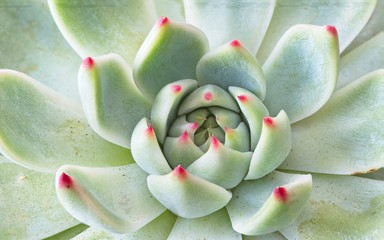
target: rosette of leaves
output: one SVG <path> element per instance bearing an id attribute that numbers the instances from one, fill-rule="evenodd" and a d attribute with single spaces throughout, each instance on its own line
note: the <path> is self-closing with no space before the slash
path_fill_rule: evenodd
<path id="1" fill-rule="evenodd" d="M 384 187 L 382 173 L 368 174 L 383 167 L 384 71 L 380 70 L 369 72 L 383 66 L 382 33 L 340 57 L 340 53 L 350 44 L 369 19 L 376 5 L 374 1 L 339 2 L 229 1 L 78 1 L 50 0 L 49 6 L 55 22 L 66 39 L 83 60 L 78 73 L 78 96 L 74 92 L 73 81 L 68 80 L 78 61 L 68 50 L 64 42 L 50 45 L 57 35 L 42 35 L 47 47 L 34 50 L 40 54 L 26 62 L 39 64 L 39 69 L 52 65 L 50 69 L 40 72 L 13 60 L 24 54 L 20 45 L 2 65 L 14 67 L 37 77 L 55 77 L 58 81 L 42 80 L 59 93 L 23 73 L 12 70 L 0 70 L 0 139 L 2 186 L 0 237 L 8 239 L 72 238 L 77 239 L 252 239 L 377 238 L 382 235 Z M 19 19 L 25 6 L 4 3 L 7 14 L 0 19 L 12 19 L 18 23 L 30 23 L 33 18 Z M 32 17 L 44 11 L 47 5 L 32 0 Z M 368 28 L 371 33 L 377 31 L 377 19 L 374 14 Z M 35 21 L 46 24 L 47 15 L 43 15 Z M 40 29 L 51 30 L 51 26 L 42 25 Z M 1 51 L 12 49 L 3 44 Z M 362 35 L 355 43 L 368 37 Z M 366 178 L 350 176 L 358 174 Z"/>

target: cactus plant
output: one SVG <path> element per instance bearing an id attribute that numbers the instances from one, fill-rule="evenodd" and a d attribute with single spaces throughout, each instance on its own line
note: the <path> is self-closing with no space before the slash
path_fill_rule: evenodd
<path id="1" fill-rule="evenodd" d="M 28 70 L 20 59 L 28 45 L 10 49 L 0 37 L 1 51 L 14 51 L 14 56 L 9 59 L 2 53 L 0 67 L 21 70 L 33 76 L 10 69 L 0 70 L 0 129 L 1 213 L 0 236 L 5 239 L 208 239 L 377 239 L 383 234 L 384 210 L 384 178 L 379 169 L 383 167 L 384 150 L 384 81 L 382 32 L 367 41 L 370 36 L 379 31 L 382 3 L 364 0 L 354 1 L 219 1 L 177 0 L 155 1 L 89 1 L 49 0 L 49 10 L 65 39 L 82 59 L 82 64 L 57 33 L 52 32 L 53 21 L 41 27 L 53 36 L 42 34 L 45 43 L 58 45 L 35 49 L 37 58 L 25 60 L 39 64 L 40 71 Z M 24 6 L 4 2 L 6 14 L 0 20 L 31 24 L 34 20 L 17 18 Z M 48 4 L 34 0 L 30 13 L 39 24 L 47 23 Z M 37 77 L 57 77 L 58 82 L 46 80 L 38 82 Z M 72 74 L 79 65 L 77 87 Z M 368 21 L 366 33 L 356 37 Z"/>

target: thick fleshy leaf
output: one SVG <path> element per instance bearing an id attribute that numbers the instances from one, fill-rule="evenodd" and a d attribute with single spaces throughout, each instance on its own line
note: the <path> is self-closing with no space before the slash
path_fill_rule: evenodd
<path id="1" fill-rule="evenodd" d="M 199 126 L 204 123 L 204 122 L 211 113 L 205 108 L 200 108 L 186 115 L 186 120 L 189 122 L 197 122 Z"/>
<path id="2" fill-rule="evenodd" d="M 144 98 L 135 85 L 130 73 L 129 68 L 123 58 L 116 54 L 109 54 L 94 58 L 89 57 L 84 60 L 79 72 L 79 87 L 83 108 L 87 119 L 92 128 L 101 136 L 105 139 L 123 147 L 130 148 L 132 132 L 138 121 L 144 117 L 149 117 L 150 111 L 150 104 L 148 100 Z"/>
<path id="3" fill-rule="evenodd" d="M 340 65 L 340 69 L 339 78 L 337 82 L 336 89 L 339 89 L 370 72 L 384 67 L 384 32 L 381 32 L 368 41 L 364 43 L 360 46 L 347 54 L 341 58 Z"/>
<path id="4" fill-rule="evenodd" d="M 272 17 L 275 5 L 275 0 L 258 0 L 246 1 L 242 0 L 234 1 L 230 0 L 220 1 L 204 0 L 206 1 L 194 0 L 187 1 L 184 1 L 186 18 L 187 23 L 193 24 L 201 29 L 207 34 L 210 44 L 210 48 L 213 49 L 233 39 L 237 38 L 246 44 L 251 50 L 254 56 L 259 47 Z"/>
<path id="5" fill-rule="evenodd" d="M 288 30 L 280 40 L 271 54 L 263 66 L 267 84 L 267 94 L 264 103 L 272 115 L 277 115 L 282 109 L 286 112 L 291 122 L 295 122 L 311 115 L 323 106 L 327 101 L 333 92 L 338 75 L 338 65 L 339 61 L 338 48 L 338 41 L 336 29 L 330 26 L 296 25 Z"/>
<path id="6" fill-rule="evenodd" d="M 130 164 L 125 166 L 105 168 L 97 168 L 79 167 L 68 165 L 61 167 L 56 174 L 56 190 L 59 201 L 70 214 L 82 222 L 91 226 L 109 231 L 120 233 L 124 233 L 136 231 L 160 215 L 165 209 L 162 205 L 153 198 L 146 186 L 146 182 L 147 174 L 140 169 L 136 164 Z"/>
<path id="7" fill-rule="evenodd" d="M 61 232 L 44 239 L 45 240 L 59 240 L 72 239 L 76 236 L 87 230 L 90 227 L 88 226 L 83 224 L 79 224 L 71 228 L 65 230 Z"/>
<path id="8" fill-rule="evenodd" d="M 237 128 L 232 129 L 227 127 L 226 129 L 225 127 L 225 138 L 224 145 L 229 148 L 242 152 L 245 152 L 250 151 L 250 135 L 249 130 L 245 123 L 241 122 L 237 127 Z"/>
<path id="9" fill-rule="evenodd" d="M 340 51 L 343 51 L 351 42 L 363 28 L 373 11 L 377 0 L 358 0 L 352 2 L 348 0 L 339 0 L 336 2 L 333 0 L 313 1 L 303 0 L 292 0 L 288 1 L 284 0 L 277 0 L 274 14 L 259 50 L 257 57 L 259 61 L 264 62 L 272 51 L 272 50 L 283 34 L 292 26 L 296 24 L 332 25 L 338 29 L 340 41 Z"/>
<path id="10" fill-rule="evenodd" d="M 208 43 L 206 37 L 203 32 L 191 25 L 172 21 L 163 16 L 155 25 L 139 50 L 134 62 L 133 73 L 136 84 L 144 95 L 153 100 L 158 92 L 166 85 L 177 80 L 184 79 L 196 79 L 196 64 L 208 49 Z"/>
<path id="11" fill-rule="evenodd" d="M 133 60 L 140 46 L 156 20 L 156 14 L 155 7 L 152 1 L 118 0 L 109 1 L 97 0 L 74 1 L 72 0 L 49 0 L 49 6 L 53 17 L 60 30 L 75 51 L 83 58 L 90 56 L 98 56 L 107 54 L 113 52 L 123 56 L 130 66 L 132 66 Z"/>
<path id="12" fill-rule="evenodd" d="M 50 236 L 79 224 L 79 222 L 71 217 L 61 206 L 56 197 L 53 185 L 54 175 L 36 172 L 19 166 L 9 161 L 4 157 L 0 155 L 0 235 L 2 239 L 42 239 Z"/>
<path id="13" fill-rule="evenodd" d="M 191 219 L 187 219 L 179 217 L 176 222 L 168 239 L 169 240 L 178 240 L 182 239 L 184 240 L 209 239 L 232 240 L 240 240 L 242 239 L 241 235 L 233 230 L 231 224 L 227 211 L 224 209 L 222 209 L 210 215 L 204 217 Z"/>
<path id="14" fill-rule="evenodd" d="M 178 113 L 178 115 L 181 115 L 189 113 L 199 108 L 216 106 L 225 108 L 239 113 L 239 109 L 236 103 L 230 95 L 224 90 L 216 85 L 209 84 L 198 88 L 189 95 L 188 95 L 180 106 Z"/>
<path id="15" fill-rule="evenodd" d="M 196 69 L 197 78 L 200 85 L 210 84 L 214 84 L 226 90 L 231 86 L 235 86 L 244 88 L 252 92 L 262 100 L 265 98 L 266 86 L 264 74 L 259 63 L 252 53 L 238 40 L 234 40 L 209 52 L 202 57 L 198 63 Z"/>
<path id="16" fill-rule="evenodd" d="M 239 114 L 235 112 L 228 110 L 224 108 L 216 107 L 212 107 L 208 109 L 215 117 L 215 119 L 218 125 L 224 130 L 226 126 L 227 127 L 232 128 L 236 128 L 240 123 L 241 122 L 241 118 Z"/>
<path id="17" fill-rule="evenodd" d="M 147 181 L 148 187 L 153 196 L 171 211 L 180 217 L 189 218 L 196 218 L 208 215 L 222 208 L 228 203 L 232 196 L 232 194 L 223 188 L 217 185 L 191 174 L 179 165 L 171 173 L 162 176 L 152 175 L 148 176 Z"/>
<path id="18" fill-rule="evenodd" d="M 131 149 L 133 157 L 137 164 L 145 171 L 150 174 L 166 174 L 172 171 L 166 160 L 160 147 L 157 139 L 156 134 L 152 126 L 147 119 L 143 118 L 137 125 L 132 135 L 132 144 Z"/>
<path id="19" fill-rule="evenodd" d="M 110 143 L 101 138 L 88 126 L 80 106 L 55 92 L 33 79 L 21 73 L 10 70 L 0 70 L 0 151 L 10 159 L 24 166 L 43 172 L 55 172 L 62 164 L 71 164 L 91 166 L 116 166 L 123 165 L 133 162 L 130 151 Z"/>
<path id="20" fill-rule="evenodd" d="M 247 235 L 258 235 L 270 233 L 280 229 L 290 224 L 298 217 L 309 198 L 312 187 L 312 180 L 311 175 L 302 175 L 273 172 L 262 178 L 257 180 L 245 181 L 233 190 L 233 197 L 227 207 L 232 223 L 233 228 L 238 232 Z"/>
<path id="21" fill-rule="evenodd" d="M 269 173 L 278 167 L 287 157 L 291 150 L 291 129 L 289 120 L 285 112 L 282 110 L 275 118 L 267 117 L 264 118 L 262 130 L 259 142 L 252 156 L 251 162 L 249 168 L 249 170 L 245 178 L 246 180 L 255 179 L 262 177 Z"/>
<path id="22" fill-rule="evenodd" d="M 250 129 L 251 144 L 251 148 L 252 152 L 255 149 L 260 137 L 261 133 L 262 125 L 264 117 L 269 115 L 268 110 L 264 105 L 259 98 L 258 98 L 252 93 L 245 89 L 237 87 L 229 87 L 229 92 L 237 102 L 244 116 L 245 120 L 247 122 Z"/>
<path id="23" fill-rule="evenodd" d="M 173 137 L 178 137 L 184 133 L 186 131 L 187 131 L 190 137 L 193 138 L 194 134 L 198 128 L 199 127 L 201 126 L 198 121 L 192 122 L 188 122 L 186 118 L 186 115 L 182 115 L 174 121 L 168 132 L 168 136 Z"/>
<path id="24" fill-rule="evenodd" d="M 100 240 L 98 239 L 107 240 L 141 240 L 145 239 L 146 240 L 167 239 L 172 229 L 177 217 L 169 211 L 166 211 L 142 228 L 137 231 L 132 233 L 122 234 L 118 234 L 90 228 L 77 236 L 70 239 L 75 240 Z"/>
<path id="25" fill-rule="evenodd" d="M 292 126 L 292 150 L 287 159 L 280 167 L 286 169 L 303 170 L 313 172 L 340 174 L 360 174 L 376 170 L 384 166 L 384 155 L 383 151 L 384 147 L 384 70 L 378 70 L 363 77 L 336 92 L 325 106 L 318 112 L 309 118 Z"/>
<path id="26" fill-rule="evenodd" d="M 198 87 L 197 81 L 190 79 L 185 79 L 183 80 L 176 81 L 167 85 L 162 88 L 156 97 L 153 104 L 151 114 L 151 120 L 159 141 L 162 144 L 172 123 L 176 120 L 177 116 L 177 112 L 181 103 L 186 96 Z"/>
<path id="27" fill-rule="evenodd" d="M 168 162 L 173 169 L 179 165 L 180 165 L 184 168 L 186 168 L 197 159 L 201 157 L 205 153 L 198 148 L 195 144 L 186 130 L 183 134 L 176 138 L 172 137 L 167 137 L 164 143 L 163 150 L 165 156 Z"/>
<path id="28" fill-rule="evenodd" d="M 294 223 L 285 229 L 279 230 L 289 239 L 315 239 L 321 237 L 323 239 L 381 239 L 384 233 L 384 190 L 382 181 L 373 180 L 349 176 L 325 175 L 313 174 L 313 191 L 309 203 L 305 207 L 302 213 Z"/>
<path id="29" fill-rule="evenodd" d="M 226 147 L 221 143 L 217 140 L 215 136 L 212 136 L 210 148 L 208 150 L 205 154 L 191 164 L 187 169 L 192 175 L 198 176 L 218 185 L 224 188 L 228 189 L 232 188 L 236 186 L 242 181 L 248 170 L 248 169 L 252 155 L 252 152 L 240 152 Z"/>
<path id="30" fill-rule="evenodd" d="M 58 30 L 56 25 L 51 16 L 48 6 L 47 1 L 43 0 L 11 1 L 7 0 L 0 0 L 0 19 L 1 26 L 0 43 L 0 68 L 5 69 L 11 69 L 23 72 L 29 75 L 62 94 L 77 100 L 79 99 L 77 88 L 77 73 L 81 60 L 75 52 L 70 47 Z"/>

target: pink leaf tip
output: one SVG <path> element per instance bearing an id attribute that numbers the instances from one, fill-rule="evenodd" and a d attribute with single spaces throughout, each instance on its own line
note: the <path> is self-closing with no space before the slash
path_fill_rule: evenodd
<path id="1" fill-rule="evenodd" d="M 188 172 L 180 165 L 179 165 L 173 170 L 173 174 L 181 180 L 184 180 L 187 176 Z"/>
<path id="2" fill-rule="evenodd" d="M 165 25 L 169 22 L 169 19 L 167 17 L 163 16 L 164 17 L 161 17 L 158 21 L 159 26 L 162 27 Z"/>
<path id="3" fill-rule="evenodd" d="M 241 45 L 240 41 L 236 39 L 230 42 L 230 44 L 231 46 L 236 47 L 240 47 Z"/>
<path id="4" fill-rule="evenodd" d="M 276 199 L 280 201 L 286 202 L 288 199 L 288 193 L 286 189 L 287 188 L 282 187 L 278 187 L 274 190 L 273 194 Z"/>
<path id="5" fill-rule="evenodd" d="M 244 95 L 240 95 L 236 97 L 238 98 L 240 102 L 246 102 L 248 99 L 248 97 Z"/>
<path id="6" fill-rule="evenodd" d="M 184 133 L 180 136 L 179 140 L 180 138 L 180 141 L 184 143 L 188 141 L 189 137 L 189 135 L 188 131 L 184 131 Z"/>
<path id="7" fill-rule="evenodd" d="M 177 84 L 175 84 L 171 86 L 171 91 L 174 93 L 178 93 L 182 90 L 182 86 Z"/>
<path id="8" fill-rule="evenodd" d="M 191 124 L 190 126 L 191 130 L 195 131 L 193 130 L 196 130 L 198 127 L 198 122 L 196 121 L 192 123 Z"/>
<path id="9" fill-rule="evenodd" d="M 146 136 L 151 137 L 153 137 L 154 133 L 154 132 L 153 128 L 151 124 L 149 124 L 147 129 L 145 130 Z"/>
<path id="10" fill-rule="evenodd" d="M 206 92 L 204 95 L 204 99 L 207 101 L 211 101 L 213 98 L 213 94 L 210 92 Z"/>
<path id="11" fill-rule="evenodd" d="M 85 58 L 83 61 L 83 65 L 86 69 L 90 69 L 94 66 L 94 62 L 93 58 L 89 57 Z"/>
<path id="12" fill-rule="evenodd" d="M 335 27 L 331 25 L 327 25 L 326 28 L 326 29 L 331 35 L 336 37 L 338 35 L 336 27 Z"/>
<path id="13" fill-rule="evenodd" d="M 264 116 L 263 122 L 264 120 L 264 124 L 268 126 L 272 126 L 274 122 L 273 120 L 274 119 L 268 116 L 266 116 L 265 118 Z"/>
<path id="14" fill-rule="evenodd" d="M 59 176 L 58 183 L 58 187 L 61 188 L 71 188 L 73 185 L 73 181 L 71 177 L 65 173 L 64 172 Z"/>
<path id="15" fill-rule="evenodd" d="M 217 150 L 218 149 L 220 144 L 219 145 L 219 140 L 213 135 L 212 134 L 211 141 L 211 142 L 213 149 Z"/>

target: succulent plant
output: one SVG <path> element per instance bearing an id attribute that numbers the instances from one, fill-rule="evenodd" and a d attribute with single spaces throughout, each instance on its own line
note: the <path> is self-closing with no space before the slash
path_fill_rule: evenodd
<path id="1" fill-rule="evenodd" d="M 0 239 L 331 239 L 378 239 L 384 234 L 384 175 L 380 169 L 384 164 L 384 69 L 384 36 L 381 27 L 383 3 L 365 0 L 347 1 L 208 1 L 196 0 L 133 1 L 48 0 L 49 6 L 44 1 L 32 0 L 25 6 L 1 0 L 0 19 L 7 31 L 15 31 L 20 41 L 9 41 L 13 34 L 0 36 L 0 68 L 0 85 L 0 185 Z M 74 52 L 54 28 L 55 22 Z M 35 47 L 34 37 L 42 46 Z"/>

